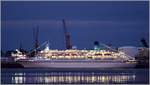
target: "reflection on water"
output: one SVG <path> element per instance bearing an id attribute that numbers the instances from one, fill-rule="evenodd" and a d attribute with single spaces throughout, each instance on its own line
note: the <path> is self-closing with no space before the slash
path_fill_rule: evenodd
<path id="1" fill-rule="evenodd" d="M 2 74 L 3 78 L 2 76 L 2 83 L 6 83 L 7 82 L 3 82 L 7 80 L 8 83 L 8 78 L 12 78 L 10 79 L 10 83 L 17 83 L 15 84 L 22 83 L 31 83 L 29 84 L 38 83 L 49 83 L 54 84 L 65 83 L 63 84 L 68 83 L 83 83 L 81 84 L 87 83 L 91 84 L 108 83 L 134 83 L 136 79 L 136 74 L 133 72 L 123 72 L 119 73 L 103 72 L 95 72 L 97 73 L 93 72 L 51 72 L 37 73 L 31 72 L 33 73 L 22 72 L 18 72 L 16 73 L 12 73 Z"/>

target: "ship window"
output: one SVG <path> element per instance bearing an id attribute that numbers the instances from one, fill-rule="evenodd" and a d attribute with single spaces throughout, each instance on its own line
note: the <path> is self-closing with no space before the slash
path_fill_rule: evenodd
<path id="1" fill-rule="evenodd" d="M 102 56 L 102 54 L 95 54 L 95 56 Z"/>
<path id="2" fill-rule="evenodd" d="M 111 54 L 103 54 L 106 56 L 111 56 Z"/>
<path id="3" fill-rule="evenodd" d="M 92 59 L 92 57 L 88 56 L 88 58 Z"/>

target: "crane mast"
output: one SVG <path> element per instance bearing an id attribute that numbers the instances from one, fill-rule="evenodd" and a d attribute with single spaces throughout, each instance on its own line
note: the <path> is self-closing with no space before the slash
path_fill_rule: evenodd
<path id="1" fill-rule="evenodd" d="M 65 36 L 66 49 L 71 49 L 72 47 L 70 37 L 70 35 L 67 30 L 65 20 L 64 19 L 62 20 L 63 24 L 63 28 Z"/>
<path id="2" fill-rule="evenodd" d="M 34 49 L 36 54 L 37 50 L 36 49 L 38 48 L 39 44 L 39 39 L 38 41 L 39 35 L 39 27 L 38 26 L 35 28 L 33 28 L 33 32 L 34 40 Z"/>
<path id="3" fill-rule="evenodd" d="M 39 28 L 38 25 L 36 29 L 35 40 L 35 49 L 37 49 L 39 45 L 38 39 L 39 35 Z"/>

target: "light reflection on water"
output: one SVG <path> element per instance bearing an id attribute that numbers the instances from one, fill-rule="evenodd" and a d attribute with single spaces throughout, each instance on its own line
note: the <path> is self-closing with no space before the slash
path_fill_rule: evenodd
<path id="1" fill-rule="evenodd" d="M 18 73 L 12 73 L 11 76 L 9 75 L 11 74 L 6 74 L 2 76 L 8 76 L 12 78 L 11 79 L 10 83 L 16 83 L 14 84 L 24 83 L 31 83 L 29 84 L 38 83 L 49 83 L 54 84 L 58 83 L 56 84 L 62 83 L 66 84 L 67 83 L 75 83 L 90 84 L 109 83 L 134 83 L 134 82 L 136 78 L 136 76 L 134 72 L 132 73 L 126 73 L 128 72 L 124 73 L 125 72 L 119 73 L 113 73 L 109 72 L 103 73 L 105 72 L 100 73 L 90 72 L 52 72 L 36 73 L 28 73 L 18 72 L 20 73 L 16 72 Z M 3 78 L 5 77 L 1 77 Z M 2 82 L 3 84 L 3 81 Z"/>

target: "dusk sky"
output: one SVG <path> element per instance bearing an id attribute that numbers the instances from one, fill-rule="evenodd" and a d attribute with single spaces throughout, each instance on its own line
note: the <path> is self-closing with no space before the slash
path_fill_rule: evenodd
<path id="1" fill-rule="evenodd" d="M 142 46 L 140 39 L 144 37 L 148 44 L 149 28 L 149 6 L 148 1 L 127 1 L 123 2 L 113 1 L 109 1 L 105 2 L 101 1 L 80 2 L 82 1 L 70 2 L 66 1 L 62 2 L 43 1 L 1 1 L 1 16 L 2 20 L 1 25 L 1 45 L 3 51 L 9 50 L 13 50 L 19 47 L 20 42 L 22 43 L 22 47 L 27 50 L 32 49 L 34 44 L 33 29 L 39 26 L 39 40 L 40 44 L 48 40 L 50 43 L 50 49 L 65 49 L 65 43 L 63 29 L 62 19 L 66 20 L 67 29 L 68 29 L 71 36 L 71 41 L 73 46 L 77 46 L 78 49 L 85 49 L 83 48 L 92 49 L 93 47 L 93 42 L 98 41 L 101 43 L 110 44 L 114 47 L 129 46 Z"/>

